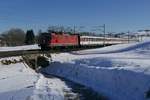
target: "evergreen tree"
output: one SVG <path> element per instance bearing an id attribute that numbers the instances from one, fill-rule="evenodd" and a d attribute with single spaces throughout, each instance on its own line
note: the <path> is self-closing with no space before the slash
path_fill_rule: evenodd
<path id="1" fill-rule="evenodd" d="M 25 44 L 30 45 L 30 44 L 34 44 L 35 42 L 35 36 L 33 30 L 28 30 L 26 33 L 25 40 Z"/>

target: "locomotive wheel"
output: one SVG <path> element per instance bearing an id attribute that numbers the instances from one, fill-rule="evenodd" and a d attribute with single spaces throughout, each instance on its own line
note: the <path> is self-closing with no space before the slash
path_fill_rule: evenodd
<path id="1" fill-rule="evenodd" d="M 41 50 L 44 51 L 49 50 L 49 48 L 47 46 L 43 45 L 41 45 Z"/>

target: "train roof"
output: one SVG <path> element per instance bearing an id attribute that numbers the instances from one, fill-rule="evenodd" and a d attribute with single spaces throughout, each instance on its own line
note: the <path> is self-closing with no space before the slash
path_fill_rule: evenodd
<path id="1" fill-rule="evenodd" d="M 74 34 L 62 33 L 57 33 L 51 32 L 53 33 L 46 32 L 40 33 L 43 35 L 52 35 L 50 34 L 55 35 L 80 35 L 78 34 Z"/>
<path id="2" fill-rule="evenodd" d="M 96 36 L 79 36 L 82 38 L 98 38 L 103 39 L 104 37 Z M 110 39 L 122 39 L 120 38 L 110 37 L 106 37 L 105 38 Z"/>

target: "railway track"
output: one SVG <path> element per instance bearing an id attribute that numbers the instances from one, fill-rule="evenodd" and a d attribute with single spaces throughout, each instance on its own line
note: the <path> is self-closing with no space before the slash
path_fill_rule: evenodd
<path id="1" fill-rule="evenodd" d="M 86 47 L 74 48 L 67 48 L 63 49 L 65 48 L 61 49 L 60 48 L 58 49 L 52 49 L 44 51 L 43 51 L 40 49 L 25 50 L 21 50 L 11 51 L 0 51 L 0 58 L 8 57 L 19 56 L 27 55 L 32 54 L 48 54 L 57 53 L 61 53 L 75 51 L 79 50 L 90 49 L 95 48 L 102 47 L 104 46 L 99 46 L 97 47 L 88 47 L 84 48 Z"/>
<path id="2" fill-rule="evenodd" d="M 34 49 L 36 50 L 24 50 L 10 51 L 1 51 L 0 54 L 0 58 L 6 57 L 19 56 L 30 54 L 34 54 L 39 53 L 41 52 L 37 49 L 38 50 Z"/>

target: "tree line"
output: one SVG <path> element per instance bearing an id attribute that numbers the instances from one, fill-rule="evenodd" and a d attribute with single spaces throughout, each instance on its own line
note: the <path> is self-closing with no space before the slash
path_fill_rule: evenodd
<path id="1" fill-rule="evenodd" d="M 22 29 L 16 28 L 12 28 L 14 29 L 11 29 L 0 34 L 0 37 L 1 45 L 11 46 L 15 46 L 28 45 L 36 43 L 36 37 L 33 30 L 31 29 L 32 30 L 27 30 L 25 33 Z"/>
<path id="2" fill-rule="evenodd" d="M 35 35 L 34 31 L 31 29 L 32 30 L 27 30 L 26 32 L 19 28 L 13 28 L 0 34 L 0 45 L 13 46 L 29 45 L 34 44 L 38 42 L 38 38 L 39 36 L 42 32 L 43 31 L 39 30 L 38 34 Z M 72 34 L 76 34 L 74 33 L 78 32 L 73 29 L 69 27 L 57 26 L 52 26 L 48 27 L 48 28 L 46 32 L 50 33 L 54 33 L 52 32 L 60 34 L 63 33 Z M 80 32 L 80 34 L 85 35 L 89 35 L 92 33 L 88 32 Z"/>

